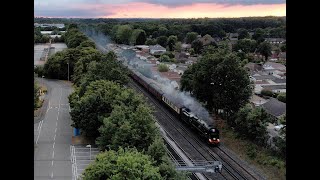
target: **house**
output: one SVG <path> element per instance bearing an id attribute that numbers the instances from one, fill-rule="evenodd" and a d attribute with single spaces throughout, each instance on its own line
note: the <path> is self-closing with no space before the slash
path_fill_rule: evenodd
<path id="1" fill-rule="evenodd" d="M 184 43 L 181 45 L 182 49 L 182 50 L 186 51 L 190 49 L 191 49 L 191 44 L 186 44 Z"/>
<path id="2" fill-rule="evenodd" d="M 266 70 L 286 70 L 286 66 L 283 65 L 283 64 L 272 62 L 267 62 L 263 65 L 263 69 Z"/>
<path id="3" fill-rule="evenodd" d="M 277 44 L 284 43 L 286 40 L 283 38 L 265 38 L 265 41 L 270 43 L 273 44 Z"/>
<path id="4" fill-rule="evenodd" d="M 255 72 L 263 70 L 262 69 L 262 65 L 250 62 L 243 67 L 248 70 L 248 72 L 252 73 Z"/>
<path id="5" fill-rule="evenodd" d="M 269 98 L 271 99 L 267 102 L 261 105 L 261 106 L 270 116 L 274 121 L 275 123 L 276 121 L 278 125 L 279 124 L 278 121 L 280 117 L 286 114 L 286 103 L 284 103 L 274 98 Z"/>
<path id="6" fill-rule="evenodd" d="M 204 36 L 198 39 L 202 42 L 203 46 L 207 46 L 211 44 L 216 43 L 214 39 L 215 38 L 213 38 L 210 36 Z"/>
<path id="7" fill-rule="evenodd" d="M 261 85 L 262 88 L 266 90 L 269 90 L 275 93 L 281 93 L 286 92 L 286 84 L 272 84 L 270 85 Z"/>
<path id="8" fill-rule="evenodd" d="M 149 46 L 147 45 L 136 45 L 135 48 L 136 48 L 142 52 L 145 52 L 146 53 L 150 51 Z"/>
<path id="9" fill-rule="evenodd" d="M 153 46 L 150 46 L 150 53 L 153 55 L 160 55 L 166 52 L 166 49 L 160 45 L 158 44 L 157 44 Z"/>
<path id="10" fill-rule="evenodd" d="M 227 38 L 228 36 L 229 40 L 234 41 L 238 41 L 238 38 L 239 34 L 237 33 L 227 33 Z"/>
<path id="11" fill-rule="evenodd" d="M 268 101 L 268 100 L 265 99 L 256 95 L 252 95 L 249 101 L 250 101 L 251 104 L 255 106 L 253 107 L 257 107 L 260 106 Z"/>
<path id="12" fill-rule="evenodd" d="M 281 61 L 286 61 L 286 52 L 280 52 L 278 56 L 278 59 Z"/>

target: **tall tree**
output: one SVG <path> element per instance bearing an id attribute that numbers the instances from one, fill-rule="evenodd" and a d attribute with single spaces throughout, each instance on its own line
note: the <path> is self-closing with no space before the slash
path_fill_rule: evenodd
<path id="1" fill-rule="evenodd" d="M 198 99 L 207 105 L 208 109 L 213 109 L 216 113 L 219 109 L 223 109 L 226 115 L 231 115 L 237 111 L 242 106 L 247 103 L 251 94 L 251 90 L 250 81 L 247 72 L 240 65 L 238 57 L 234 54 L 224 50 L 218 50 L 211 53 L 209 52 L 204 55 L 197 63 L 190 66 L 181 77 L 181 90 L 185 90 L 190 92 Z"/>
<path id="2" fill-rule="evenodd" d="M 247 30 L 243 28 L 240 28 L 238 31 L 238 39 L 240 40 L 241 39 L 250 38 L 250 36 Z"/>
<path id="3" fill-rule="evenodd" d="M 154 166 L 149 156 L 145 155 L 138 151 L 134 149 L 125 149 L 125 150 L 121 148 L 117 151 L 110 150 L 103 153 L 97 155 L 96 160 L 86 168 L 83 174 L 83 180 L 110 179 L 118 180 L 123 179 L 131 180 L 138 179 L 162 180 L 158 167 Z"/>
<path id="4" fill-rule="evenodd" d="M 196 41 L 196 39 L 198 35 L 198 33 L 194 32 L 188 32 L 186 35 L 186 43 L 192 43 L 195 39 Z"/>
<path id="5" fill-rule="evenodd" d="M 167 46 L 167 42 L 168 38 L 165 36 L 161 36 L 157 38 L 157 43 L 162 46 L 165 47 Z"/>
<path id="6" fill-rule="evenodd" d="M 167 43 L 170 51 L 173 51 L 173 49 L 175 45 L 175 43 L 176 43 L 178 39 L 177 36 L 175 36 L 171 35 L 171 37 L 170 35 L 167 41 L 169 41 Z"/>
<path id="7" fill-rule="evenodd" d="M 97 138 L 96 142 L 101 149 L 107 149 L 107 147 L 116 150 L 120 147 L 128 147 L 132 148 L 134 147 L 141 151 L 142 150 L 147 150 L 149 146 L 153 141 L 156 135 L 156 127 L 154 123 L 154 118 L 151 109 L 146 106 L 147 105 L 142 104 L 137 106 L 126 106 L 124 105 L 120 106 L 116 106 L 112 111 L 109 117 L 108 117 L 103 120 L 103 125 L 99 129 L 101 136 Z"/>
<path id="8" fill-rule="evenodd" d="M 129 44 L 130 38 L 132 33 L 132 29 L 131 26 L 127 25 L 121 25 L 117 28 L 116 35 L 116 39 L 120 42 L 118 43 Z"/>
<path id="9" fill-rule="evenodd" d="M 145 44 L 146 38 L 146 34 L 144 30 L 140 29 L 137 29 L 133 30 L 130 40 L 130 42 L 134 44 L 135 45 L 141 45 Z"/>
<path id="10" fill-rule="evenodd" d="M 255 40 L 247 39 L 240 39 L 242 40 L 238 40 L 236 44 L 234 46 L 234 48 L 233 46 L 234 51 L 238 51 L 240 50 L 245 53 L 249 53 L 249 52 L 253 53 L 255 50 L 257 46 L 257 44 Z"/>
<path id="11" fill-rule="evenodd" d="M 251 105 L 246 105 L 246 106 L 242 108 L 237 112 L 236 117 L 234 122 L 234 126 L 239 135 L 243 136 L 257 143 L 262 145 L 266 145 L 268 138 L 268 134 L 266 126 L 267 122 L 270 121 L 268 114 L 266 113 L 264 109 L 260 108 L 252 108 Z"/>
<path id="12" fill-rule="evenodd" d="M 198 38 L 197 40 L 193 41 L 191 45 L 191 46 L 194 50 L 196 54 L 200 54 L 203 48 L 203 45 L 202 40 L 201 42 Z"/>
<path id="13" fill-rule="evenodd" d="M 265 41 L 266 42 L 262 42 L 258 47 L 258 52 L 259 52 L 265 57 L 265 61 L 267 61 L 269 56 L 273 53 L 271 53 L 272 48 L 270 43 Z"/>

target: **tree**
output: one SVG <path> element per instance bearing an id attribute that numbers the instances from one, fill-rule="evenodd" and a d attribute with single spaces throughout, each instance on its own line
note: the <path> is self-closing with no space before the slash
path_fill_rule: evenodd
<path id="1" fill-rule="evenodd" d="M 238 39 L 240 40 L 241 39 L 250 38 L 250 36 L 247 30 L 243 28 L 240 28 L 238 31 Z"/>
<path id="2" fill-rule="evenodd" d="M 122 179 L 132 180 L 137 179 L 147 179 L 158 180 L 162 179 L 159 172 L 159 168 L 153 165 L 150 156 L 144 154 L 134 149 L 122 149 L 122 148 L 117 151 L 110 150 L 103 153 L 98 154 L 95 161 L 87 167 L 83 173 L 83 179 L 86 180 L 109 179 L 119 180 Z"/>
<path id="3" fill-rule="evenodd" d="M 103 118 L 107 116 L 112 110 L 113 100 L 115 96 L 119 94 L 124 90 L 118 85 L 112 82 L 103 80 L 98 80 L 100 81 L 95 81 L 90 83 L 86 88 L 83 95 L 77 94 L 80 99 L 74 106 L 70 112 L 71 118 L 73 122 L 72 127 L 80 128 L 83 134 L 88 137 L 95 138 L 99 136 L 98 128 L 102 125 Z M 76 97 L 75 95 L 71 97 Z"/>
<path id="4" fill-rule="evenodd" d="M 174 48 L 177 52 L 181 52 L 182 48 L 182 45 L 180 41 L 176 43 L 175 44 Z"/>
<path id="5" fill-rule="evenodd" d="M 249 52 L 253 53 L 255 50 L 257 46 L 257 44 L 255 40 L 247 39 L 240 39 L 242 40 L 238 40 L 236 44 L 235 44 L 233 49 L 235 50 L 233 51 L 240 51 L 240 50 L 245 53 L 251 53 Z"/>
<path id="6" fill-rule="evenodd" d="M 157 44 L 162 45 L 160 46 L 166 47 L 167 45 L 167 39 L 169 39 L 165 36 L 161 36 L 157 38 Z"/>
<path id="7" fill-rule="evenodd" d="M 270 43 L 265 41 L 266 42 L 262 42 L 258 47 L 258 52 L 259 52 L 265 57 L 265 61 L 267 61 L 268 57 L 272 54 L 271 51 L 272 47 L 271 47 Z"/>
<path id="8" fill-rule="evenodd" d="M 69 68 L 69 76 L 72 77 L 73 75 L 73 71 L 75 63 L 82 57 L 89 56 L 98 52 L 97 50 L 90 47 L 85 47 L 81 48 L 69 48 L 62 51 L 56 53 L 48 58 L 48 61 L 45 63 L 44 68 L 44 74 L 47 78 L 60 79 L 68 79 L 68 66 Z M 68 65 L 69 62 L 69 67 Z"/>
<path id="9" fill-rule="evenodd" d="M 281 52 L 286 52 L 286 44 L 283 44 L 280 48 Z"/>
<path id="10" fill-rule="evenodd" d="M 139 33 L 137 39 L 136 40 L 136 44 L 140 45 L 144 45 L 146 40 L 146 35 L 145 31 L 143 31 Z"/>
<path id="11" fill-rule="evenodd" d="M 117 61 L 115 57 L 108 57 L 108 54 L 107 57 L 103 57 L 100 62 L 93 61 L 88 64 L 87 68 L 86 81 L 91 82 L 97 80 L 104 80 L 113 81 L 120 84 L 124 84 L 128 82 L 128 73 L 129 73 L 125 68 L 120 65 L 120 62 Z"/>
<path id="12" fill-rule="evenodd" d="M 160 63 L 162 64 L 159 64 L 158 68 L 159 72 L 167 72 L 169 69 L 167 65 Z"/>
<path id="13" fill-rule="evenodd" d="M 69 36 L 68 36 L 67 40 L 68 38 L 66 45 L 67 43 L 68 48 L 75 48 L 81 44 L 83 42 L 89 39 L 82 33 L 80 32 L 78 33 L 76 33 Z"/>
<path id="14" fill-rule="evenodd" d="M 195 39 L 196 41 L 196 39 L 198 35 L 198 33 L 194 32 L 188 32 L 186 35 L 186 43 L 192 43 Z"/>
<path id="15" fill-rule="evenodd" d="M 266 126 L 267 122 L 270 122 L 268 114 L 266 113 L 264 109 L 258 107 L 253 109 L 250 105 L 246 105 L 246 106 L 242 108 L 237 112 L 236 117 L 234 121 L 234 126 L 236 130 L 236 131 L 240 136 L 245 137 L 261 145 L 266 145 L 266 143 L 268 139 L 268 134 Z"/>
<path id="16" fill-rule="evenodd" d="M 166 36 L 167 35 L 168 29 L 165 27 L 161 26 L 158 31 L 158 36 Z"/>
<path id="17" fill-rule="evenodd" d="M 145 43 L 147 45 L 156 45 L 157 43 L 158 42 L 154 39 L 152 39 L 148 38 Z"/>
<path id="18" fill-rule="evenodd" d="M 200 101 L 206 104 L 209 109 L 213 109 L 217 113 L 219 109 L 223 109 L 226 116 L 232 115 L 234 113 L 241 107 L 247 103 L 252 92 L 249 77 L 245 69 L 240 66 L 239 60 L 236 55 L 225 50 L 218 49 L 214 52 L 205 54 L 197 63 L 190 66 L 188 68 L 181 77 L 181 90 L 185 90 L 191 93 Z"/>
<path id="19" fill-rule="evenodd" d="M 285 125 L 280 129 L 279 134 L 281 136 L 273 137 L 273 140 L 275 144 L 277 153 L 283 158 L 285 159 L 286 157 L 286 115 L 285 115 L 280 118 L 280 120 L 281 124 Z"/>
<path id="20" fill-rule="evenodd" d="M 286 103 L 286 93 L 279 93 L 279 95 L 277 97 L 278 100 L 282 102 Z"/>
<path id="21" fill-rule="evenodd" d="M 116 39 L 117 39 L 119 43 L 128 44 L 129 44 L 130 39 L 132 32 L 132 28 L 128 25 L 121 25 L 117 28 L 116 35 Z"/>
<path id="22" fill-rule="evenodd" d="M 194 50 L 196 54 L 200 54 L 203 48 L 203 44 L 202 41 L 198 40 L 196 40 L 192 42 L 191 46 Z"/>
<path id="23" fill-rule="evenodd" d="M 40 94 L 39 93 L 40 88 L 35 82 L 34 84 L 34 109 L 36 109 L 38 107 Z"/>
<path id="24" fill-rule="evenodd" d="M 159 59 L 160 62 L 170 62 L 171 61 L 169 56 L 165 54 L 162 54 Z"/>
<path id="25" fill-rule="evenodd" d="M 120 147 L 136 148 L 140 151 L 148 149 L 149 145 L 153 142 L 157 132 L 154 122 L 155 121 L 150 108 L 143 103 L 139 105 L 125 105 L 115 106 L 111 113 L 109 117 L 108 117 L 103 120 L 103 125 L 99 129 L 101 136 L 97 138 L 96 143 L 101 149 L 105 149 L 109 148 L 113 150 L 117 150 Z M 142 103 L 142 98 L 138 100 Z"/>
<path id="26" fill-rule="evenodd" d="M 171 37 L 170 35 L 167 41 L 169 41 L 167 43 L 170 51 L 173 51 L 173 49 L 177 40 L 178 40 L 177 36 L 175 36 L 171 35 Z"/>
<path id="27" fill-rule="evenodd" d="M 256 40 L 257 43 L 259 44 L 265 40 L 264 37 L 264 33 L 263 29 L 259 28 L 258 27 L 255 31 L 255 32 L 252 36 L 253 39 Z"/>
<path id="28" fill-rule="evenodd" d="M 79 46 L 78 45 L 79 48 L 86 47 L 91 47 L 95 49 L 96 47 L 95 43 L 91 40 L 86 40 L 82 42 L 81 42 Z"/>
<path id="29" fill-rule="evenodd" d="M 144 45 L 146 40 L 146 34 L 144 30 L 140 29 L 137 29 L 133 30 L 132 34 L 130 40 L 131 38 L 130 42 L 135 45 Z"/>
<path id="30" fill-rule="evenodd" d="M 137 95 L 133 90 L 123 87 L 116 83 L 110 81 L 102 80 L 98 80 L 89 83 L 81 84 L 80 88 L 69 96 L 69 102 L 79 102 L 77 103 L 73 103 L 73 107 L 71 110 L 71 115 L 73 123 L 72 126 L 76 127 L 81 129 L 85 136 L 95 138 L 100 136 L 99 128 L 103 123 L 103 119 L 109 116 L 115 106 L 126 105 L 135 109 L 144 102 L 141 96 Z M 74 100 L 74 98 L 79 98 L 79 101 Z"/>

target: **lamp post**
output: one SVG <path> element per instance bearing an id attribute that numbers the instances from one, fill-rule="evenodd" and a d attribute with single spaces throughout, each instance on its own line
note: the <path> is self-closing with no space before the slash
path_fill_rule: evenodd
<path id="1" fill-rule="evenodd" d="M 67 62 L 68 66 L 68 82 L 69 80 L 69 62 Z"/>
<path id="2" fill-rule="evenodd" d="M 44 81 L 43 82 L 43 78 L 46 77 L 42 75 L 42 85 Z"/>
<path id="3" fill-rule="evenodd" d="M 90 144 L 85 147 L 89 147 L 90 149 L 90 161 L 91 159 L 91 145 Z"/>

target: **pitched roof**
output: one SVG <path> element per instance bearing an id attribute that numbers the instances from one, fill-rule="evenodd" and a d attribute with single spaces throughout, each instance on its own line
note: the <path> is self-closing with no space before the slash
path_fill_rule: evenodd
<path id="1" fill-rule="evenodd" d="M 280 52 L 278 56 L 280 58 L 286 58 L 286 52 Z"/>
<path id="2" fill-rule="evenodd" d="M 254 63 L 250 62 L 243 67 L 245 67 L 249 69 L 251 71 L 258 71 L 262 70 L 262 66 L 261 65 Z"/>
<path id="3" fill-rule="evenodd" d="M 167 50 L 165 48 L 158 44 L 157 44 L 153 46 L 150 46 L 150 50 Z"/>
<path id="4" fill-rule="evenodd" d="M 260 85 L 265 89 L 273 90 L 282 89 L 286 89 L 286 85 Z"/>
<path id="5" fill-rule="evenodd" d="M 268 113 L 274 116 L 278 117 L 286 113 L 286 103 L 281 102 L 274 98 L 271 98 L 269 101 L 263 104 L 262 103 L 262 108 L 266 110 Z"/>
<path id="6" fill-rule="evenodd" d="M 271 80 L 276 83 L 286 83 L 286 79 L 283 79 L 278 78 Z"/>
<path id="7" fill-rule="evenodd" d="M 266 62 L 263 66 L 264 69 L 268 69 L 271 68 L 279 70 L 285 70 L 286 68 L 287 67 L 282 64 L 273 62 Z"/>

